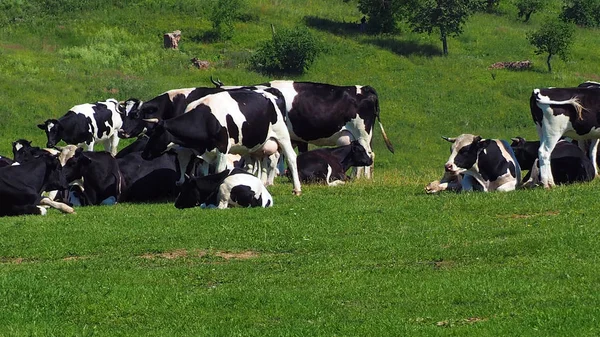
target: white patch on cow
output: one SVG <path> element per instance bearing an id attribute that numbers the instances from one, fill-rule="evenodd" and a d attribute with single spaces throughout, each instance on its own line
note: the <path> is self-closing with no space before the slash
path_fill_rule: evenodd
<path id="1" fill-rule="evenodd" d="M 47 128 L 48 132 L 52 132 L 50 131 L 54 128 L 55 124 L 51 122 L 50 121 L 47 125 Z"/>
<path id="2" fill-rule="evenodd" d="M 173 102 L 174 98 L 178 95 L 185 95 L 183 96 L 187 98 L 187 96 L 193 91 L 197 89 L 195 88 L 183 88 L 179 89 L 176 89 L 170 90 L 160 95 L 162 95 L 167 94 L 171 102 Z"/>
<path id="3" fill-rule="evenodd" d="M 293 85 L 295 81 L 283 80 L 270 81 L 271 87 L 278 89 L 282 94 L 284 98 L 286 105 L 286 111 L 281 113 L 286 115 L 292 108 L 292 104 L 295 98 L 298 94 Z"/>
<path id="4" fill-rule="evenodd" d="M 47 213 L 47 209 L 45 207 L 41 206 L 36 206 L 40 211 L 40 215 L 45 216 Z"/>
<path id="5" fill-rule="evenodd" d="M 17 152 L 23 148 L 23 145 L 20 143 L 15 142 L 15 146 L 14 147 L 16 152 Z"/>
<path id="6" fill-rule="evenodd" d="M 363 86 L 358 85 L 354 86 L 356 87 L 357 95 L 362 94 L 362 88 Z"/>

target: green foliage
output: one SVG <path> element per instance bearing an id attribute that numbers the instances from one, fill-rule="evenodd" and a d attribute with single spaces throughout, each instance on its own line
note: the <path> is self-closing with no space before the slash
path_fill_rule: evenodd
<path id="1" fill-rule="evenodd" d="M 518 17 L 523 18 L 524 22 L 528 22 L 532 14 L 537 12 L 541 12 L 545 7 L 548 1 L 544 0 L 517 0 L 516 5 L 518 12 Z"/>
<path id="2" fill-rule="evenodd" d="M 376 33 L 390 33 L 396 31 L 396 21 L 401 17 L 405 1 L 399 0 L 358 0 L 358 10 L 366 16 L 368 19 L 367 30 Z"/>
<path id="3" fill-rule="evenodd" d="M 444 55 L 448 55 L 447 38 L 459 36 L 463 32 L 463 27 L 467 19 L 472 13 L 472 2 L 469 0 L 425 0 L 419 2 L 409 13 L 409 22 L 414 32 L 431 34 L 434 30 L 438 30 L 440 34 L 440 39 L 443 44 L 443 51 Z"/>
<path id="4" fill-rule="evenodd" d="M 2 0 L 0 3 L 0 26 L 22 22 L 26 20 L 28 16 L 32 14 L 37 11 L 37 7 L 29 1 L 25 0 Z"/>
<path id="5" fill-rule="evenodd" d="M 586 27 L 596 27 L 600 26 L 600 0 L 569 0 L 565 5 L 560 16 L 563 21 L 568 22 L 572 22 L 578 25 Z"/>
<path id="6" fill-rule="evenodd" d="M 234 33 L 234 23 L 239 18 L 241 10 L 244 4 L 243 0 L 219 0 L 215 3 L 210 16 L 212 23 L 213 30 L 218 40 L 228 40 L 232 38 Z"/>
<path id="7" fill-rule="evenodd" d="M 273 33 L 272 40 L 262 43 L 256 52 L 251 58 L 251 66 L 256 70 L 268 73 L 283 73 L 300 74 L 308 70 L 321 50 L 320 43 L 308 29 L 301 26 L 299 26 L 291 29 L 282 28 Z"/>
<path id="8" fill-rule="evenodd" d="M 570 48 L 573 42 L 574 28 L 572 24 L 567 23 L 556 20 L 552 20 L 545 23 L 536 31 L 528 33 L 527 36 L 528 41 L 536 48 L 535 53 L 538 54 L 548 54 L 547 63 L 549 73 L 552 71 L 550 60 L 551 61 L 552 56 L 557 55 L 563 60 L 568 60 Z"/>

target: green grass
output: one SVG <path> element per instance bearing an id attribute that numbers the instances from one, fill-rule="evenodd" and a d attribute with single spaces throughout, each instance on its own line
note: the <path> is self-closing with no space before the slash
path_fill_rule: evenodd
<path id="1" fill-rule="evenodd" d="M 440 176 L 450 147 L 440 137 L 472 132 L 489 138 L 536 137 L 528 106 L 529 94 L 534 87 L 578 85 L 582 81 L 600 79 L 597 67 L 600 57 L 589 48 L 600 42 L 597 30 L 578 29 L 570 62 L 553 61 L 554 73 L 547 73 L 544 56 L 536 56 L 524 36 L 561 8 L 557 1 L 546 14 L 535 14 L 529 24 L 521 23 L 508 2 L 502 4 L 498 14 L 477 14 L 468 21 L 463 36 L 449 40 L 449 56 L 442 57 L 438 36 L 416 35 L 404 27 L 394 36 L 358 35 L 353 25 L 362 17 L 353 2 L 308 0 L 299 1 L 248 1 L 249 20 L 237 23 L 232 41 L 205 43 L 204 34 L 211 28 L 206 1 L 128 1 L 123 5 L 98 5 L 96 10 L 40 14 L 0 27 L 0 154 L 10 155 L 11 141 L 24 137 L 43 147 L 46 136 L 35 126 L 48 118 L 61 116 L 73 105 L 115 97 L 148 99 L 171 88 L 210 85 L 211 74 L 227 84 L 253 84 L 272 79 L 246 70 L 246 61 L 259 42 L 270 38 L 271 28 L 306 24 L 326 46 L 308 73 L 293 79 L 332 83 L 373 85 L 380 95 L 382 123 L 396 148 L 396 154 L 388 153 L 376 128 L 373 143 L 376 155 L 374 182 L 359 181 L 335 188 L 303 186 L 303 196 L 292 196 L 290 182 L 280 178 L 270 190 L 276 203 L 272 209 L 176 210 L 170 203 L 77 208 L 77 214 L 63 215 L 52 209 L 46 217 L 29 216 L 0 218 L 0 336 L 50 335 L 151 336 L 334 336 L 449 336 L 594 336 L 600 334 L 597 259 L 600 222 L 594 220 L 599 208 L 596 199 L 598 182 L 546 190 L 522 190 L 509 193 L 424 195 L 424 185 Z M 530 71 L 487 70 L 495 62 L 527 59 L 535 64 Z M 179 51 L 162 50 L 162 33 L 178 29 L 184 32 Z M 212 62 L 210 70 L 197 70 L 189 61 L 193 56 Z"/>

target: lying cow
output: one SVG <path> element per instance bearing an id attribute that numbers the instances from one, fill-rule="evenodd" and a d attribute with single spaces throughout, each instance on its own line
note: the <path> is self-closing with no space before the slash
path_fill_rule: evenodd
<path id="1" fill-rule="evenodd" d="M 346 145 L 334 148 L 321 148 L 302 153 L 297 157 L 298 171 L 302 183 L 325 183 L 330 186 L 342 184 L 348 179 L 346 173 L 350 167 L 355 167 L 370 166 L 372 163 L 372 159 L 361 144 L 357 141 L 353 141 L 350 145 Z"/>
<path id="2" fill-rule="evenodd" d="M 14 164 L 14 160 L 11 159 L 7 157 L 0 156 L 0 167 L 10 166 Z"/>
<path id="3" fill-rule="evenodd" d="M 43 124 L 39 124 L 38 127 L 46 132 L 47 138 L 47 147 L 52 148 L 62 140 L 66 143 L 81 146 L 85 146 L 86 151 L 93 151 L 95 143 L 99 142 L 104 144 L 104 149 L 109 152 L 114 156 L 117 152 L 117 148 L 119 140 L 118 133 L 122 126 L 122 119 L 119 110 L 119 102 L 114 99 L 109 99 L 103 102 L 98 102 L 90 104 L 83 104 L 72 107 L 66 114 L 58 119 L 48 119 Z"/>
<path id="4" fill-rule="evenodd" d="M 555 182 L 553 178 L 551 166 L 551 154 L 555 146 L 561 137 L 565 136 L 579 141 L 583 140 L 600 138 L 600 89 L 598 85 L 588 83 L 576 88 L 552 88 L 534 89 L 530 97 L 530 104 L 531 114 L 540 137 L 540 147 L 538 151 L 540 166 L 541 183 L 547 188 L 554 186 Z M 593 148 L 589 153 L 593 155 L 597 152 Z"/>
<path id="5" fill-rule="evenodd" d="M 239 206 L 240 207 L 271 207 L 273 204 L 273 200 L 269 192 L 258 178 L 241 169 L 236 168 L 232 170 L 226 170 L 216 174 L 200 177 L 192 177 L 187 179 L 181 187 L 181 191 L 175 202 L 175 207 L 180 209 L 198 206 L 205 208 L 223 208 Z"/>
<path id="6" fill-rule="evenodd" d="M 556 184 L 568 184 L 576 182 L 587 182 L 593 180 L 595 176 L 594 165 L 587 155 L 574 143 L 564 140 L 560 140 L 553 150 L 550 158 L 551 162 L 552 175 Z M 538 151 L 540 145 L 540 141 L 527 141 L 521 137 L 512 138 L 511 146 L 520 165 L 523 170 L 530 170 L 523 180 L 524 184 L 536 186 L 540 180 L 539 176 Z"/>
<path id="7" fill-rule="evenodd" d="M 86 151 L 78 147 L 72 158 L 68 159 L 63 168 L 66 177 L 68 182 L 72 182 L 82 178 L 84 187 L 80 190 L 75 187 L 74 193 L 77 198 L 68 200 L 73 204 L 83 206 L 92 205 L 110 205 L 115 204 L 119 200 L 123 183 L 123 178 L 121 174 L 116 160 L 110 153 L 102 151 L 98 152 Z"/>
<path id="8" fill-rule="evenodd" d="M 506 141 L 491 139 L 486 139 L 470 134 L 463 134 L 455 138 L 442 138 L 452 143 L 450 156 L 445 165 L 445 175 L 441 182 L 449 182 L 448 186 L 464 191 L 480 190 L 485 192 L 492 191 L 513 191 L 521 182 L 521 170 L 518 162 L 511 148 Z M 426 193 L 435 193 L 443 189 L 439 183 L 433 182 L 426 187 Z M 460 188 L 452 184 L 452 179 L 460 184 Z"/>
<path id="9" fill-rule="evenodd" d="M 40 156 L 44 156 L 48 155 L 55 156 L 58 154 L 58 151 L 54 149 L 43 149 L 38 147 L 32 146 L 30 141 L 23 139 L 18 139 L 12 143 L 13 158 L 15 162 L 24 163 Z"/>
<path id="10" fill-rule="evenodd" d="M 73 209 L 64 203 L 56 202 L 42 196 L 41 193 L 46 190 L 62 189 L 67 188 L 67 183 L 58 159 L 54 156 L 40 156 L 19 165 L 11 166 L 0 168 L 0 200 L 2 200 L 2 205 L 0 208 L 0 216 L 9 216 L 29 214 L 37 214 L 46 215 L 46 209 L 42 206 L 49 206 L 60 210 L 66 213 L 74 213 Z"/>

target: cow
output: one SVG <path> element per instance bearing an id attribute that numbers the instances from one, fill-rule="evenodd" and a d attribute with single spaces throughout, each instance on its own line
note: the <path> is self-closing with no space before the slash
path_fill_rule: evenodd
<path id="1" fill-rule="evenodd" d="M 95 143 L 99 142 L 104 144 L 104 149 L 109 152 L 114 156 L 117 152 L 117 148 L 119 140 L 118 132 L 122 127 L 122 120 L 119 102 L 112 98 L 105 101 L 87 104 L 83 104 L 72 107 L 67 113 L 58 119 L 48 119 L 43 124 L 39 124 L 38 127 L 46 132 L 47 138 L 47 147 L 52 148 L 62 140 L 66 143 L 76 145 L 83 147 L 88 151 L 93 151 Z"/>
<path id="2" fill-rule="evenodd" d="M 217 168 L 215 172 L 222 172 L 226 167 L 226 154 L 230 153 L 246 155 L 263 151 L 268 148 L 280 148 L 285 156 L 292 173 L 294 187 L 293 192 L 298 195 L 302 194 L 296 166 L 296 155 L 291 144 L 290 136 L 282 115 L 271 94 L 244 89 L 239 89 L 220 92 L 206 96 L 188 105 L 186 113 L 174 118 L 163 120 L 152 120 L 158 124 L 153 128 L 147 145 L 142 155 L 146 160 L 157 156 L 175 145 L 193 149 L 202 155 L 212 152 L 216 153 Z M 277 147 L 272 146 L 276 142 Z"/>
<path id="3" fill-rule="evenodd" d="M 219 173 L 211 175 L 199 177 L 191 177 L 187 179 L 181 187 L 181 191 L 175 202 L 175 207 L 181 209 L 199 206 L 203 208 L 217 208 L 221 209 L 229 207 L 262 207 L 264 208 L 273 206 L 273 200 L 271 195 L 258 178 L 239 168 L 235 168 L 232 170 L 227 169 Z"/>
<path id="4" fill-rule="evenodd" d="M 3 167 L 10 166 L 14 164 L 15 163 L 14 160 L 11 159 L 7 157 L 0 156 L 0 168 Z"/>
<path id="5" fill-rule="evenodd" d="M 11 143 L 12 147 L 13 157 L 14 161 L 20 163 L 24 163 L 40 156 L 44 156 L 48 155 L 52 156 L 56 156 L 59 152 L 55 149 L 41 148 L 31 145 L 32 142 L 25 139 L 19 139 Z"/>
<path id="6" fill-rule="evenodd" d="M 180 189 L 175 185 L 179 177 L 177 159 L 177 155 L 171 151 L 166 152 L 155 158 L 150 160 L 141 159 L 142 151 L 135 151 L 116 159 L 120 171 L 123 177 L 123 183 L 122 192 L 120 202 L 144 202 L 167 201 L 174 201 Z"/>
<path id="7" fill-rule="evenodd" d="M 380 111 L 378 95 L 374 87 L 357 85 L 351 86 L 340 86 L 322 83 L 308 82 L 300 82 L 285 80 L 276 80 L 256 86 L 277 89 L 283 97 L 285 104 L 284 116 L 293 142 L 298 145 L 299 152 L 306 152 L 309 144 L 320 146 L 334 146 L 349 145 L 351 141 L 356 140 L 363 146 L 373 160 L 374 154 L 371 147 L 373 125 L 377 119 L 386 145 L 389 151 L 394 153 L 394 149 L 386 134 L 380 119 Z M 365 167 L 362 174 L 359 169 L 357 176 L 364 175 L 367 179 L 372 179 L 372 167 Z M 212 82 L 218 86 L 222 83 Z"/>
<path id="8" fill-rule="evenodd" d="M 440 186 L 446 183 L 454 189 L 465 191 L 480 190 L 485 192 L 496 191 L 511 191 L 519 186 L 521 179 L 521 169 L 512 149 L 506 141 L 495 139 L 483 139 L 479 136 L 468 134 L 462 134 L 455 138 L 442 137 L 447 141 L 452 143 L 450 156 L 445 165 L 445 173 L 442 181 L 430 183 L 426 188 L 426 193 L 434 193 L 439 191 Z M 459 189 L 452 182 L 457 182 L 461 185 Z"/>
<path id="9" fill-rule="evenodd" d="M 147 135 L 143 134 L 139 136 L 138 136 L 136 140 L 128 145 L 124 148 L 119 151 L 118 152 L 115 156 L 116 159 L 122 158 L 132 153 L 139 152 L 143 151 L 147 143 L 148 139 Z"/>
<path id="10" fill-rule="evenodd" d="M 123 184 L 123 178 L 121 174 L 116 160 L 110 153 L 103 151 L 94 152 L 92 151 L 85 151 L 81 148 L 77 148 L 71 158 L 67 160 L 63 168 L 66 177 L 68 182 L 72 182 L 82 178 L 84 187 L 79 191 L 75 186 L 76 199 L 69 198 L 70 203 L 78 206 L 99 205 L 111 205 L 119 202 Z"/>
<path id="11" fill-rule="evenodd" d="M 540 139 L 538 154 L 540 169 L 540 179 L 543 186 L 549 188 L 555 186 L 551 168 L 551 154 L 559 139 L 564 136 L 580 141 L 600 138 L 600 87 L 593 85 L 574 88 L 535 88 L 530 97 L 530 111 Z M 596 152 L 592 146 L 591 155 Z"/>
<path id="12" fill-rule="evenodd" d="M 350 167 L 363 166 L 368 166 L 372 164 L 372 159 L 361 144 L 355 140 L 350 145 L 346 145 L 334 148 L 320 148 L 299 154 L 297 158 L 298 171 L 301 183 L 325 183 L 329 186 L 344 184 L 348 177 L 346 173 Z"/>
<path id="13" fill-rule="evenodd" d="M 48 198 L 41 195 L 44 190 L 63 189 L 67 187 L 67 183 L 63 172 L 57 157 L 53 156 L 40 156 L 19 165 L 11 166 L 0 168 L 0 198 L 2 205 L 0 208 L 0 216 L 9 216 L 31 214 L 45 215 L 47 211 L 43 206 L 49 206 L 60 210 L 65 213 L 73 213 L 74 209 L 63 203 L 53 201 Z"/>
<path id="14" fill-rule="evenodd" d="M 560 140 L 553 150 L 550 158 L 553 177 L 556 184 L 568 184 L 576 182 L 588 182 L 594 179 L 595 175 L 594 166 L 592 162 L 586 154 L 580 149 L 578 145 L 566 140 Z M 540 141 L 527 141 L 521 137 L 512 138 L 511 146 L 522 170 L 530 170 L 523 180 L 524 184 L 535 186 L 539 181 L 538 150 L 540 145 Z"/>

